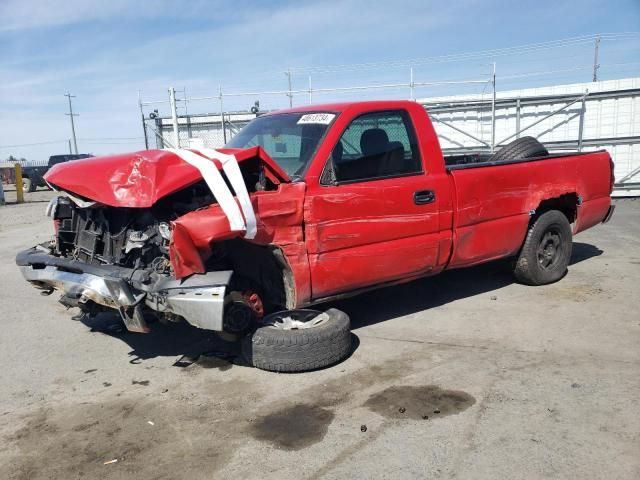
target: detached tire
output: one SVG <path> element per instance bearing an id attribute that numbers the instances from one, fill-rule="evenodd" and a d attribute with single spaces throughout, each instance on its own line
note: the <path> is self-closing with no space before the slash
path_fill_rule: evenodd
<path id="1" fill-rule="evenodd" d="M 562 278 L 566 273 L 572 250 L 572 234 L 569 222 L 562 212 L 555 210 L 550 210 L 539 216 L 529 229 L 524 243 L 515 265 L 514 272 L 515 278 L 521 283 L 536 286 L 555 282 Z"/>
<path id="2" fill-rule="evenodd" d="M 253 334 L 244 338 L 242 344 L 242 353 L 248 363 L 253 366 L 265 370 L 277 372 L 302 372 L 321 368 L 338 363 L 349 355 L 351 348 L 350 319 L 344 312 L 336 309 L 329 309 L 325 313 L 313 310 L 295 310 L 279 312 L 268 315 L 263 319 L 262 324 Z"/>
<path id="3" fill-rule="evenodd" d="M 514 141 L 501 148 L 500 150 L 490 157 L 489 161 L 498 161 L 515 160 L 548 156 L 548 150 L 539 141 L 534 138 L 529 136 L 525 136 Z"/>

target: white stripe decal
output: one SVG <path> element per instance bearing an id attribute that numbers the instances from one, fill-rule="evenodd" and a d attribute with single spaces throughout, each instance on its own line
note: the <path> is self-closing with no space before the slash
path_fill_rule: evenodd
<path id="1" fill-rule="evenodd" d="M 246 231 L 245 238 L 251 239 L 255 238 L 257 231 L 257 224 L 255 215 L 251 201 L 241 172 L 237 161 L 234 155 L 228 155 L 213 149 L 205 148 L 197 149 L 207 157 L 216 159 L 221 162 L 224 171 L 233 189 L 240 204 L 246 223 Z"/>
<path id="2" fill-rule="evenodd" d="M 182 149 L 166 149 L 177 155 L 186 162 L 198 169 L 226 216 L 229 222 L 231 230 L 236 231 L 246 230 L 246 225 L 237 203 L 214 162 L 199 155 L 191 151 Z"/>

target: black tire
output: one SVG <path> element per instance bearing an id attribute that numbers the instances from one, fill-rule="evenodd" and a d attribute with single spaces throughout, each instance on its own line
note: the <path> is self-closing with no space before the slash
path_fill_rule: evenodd
<path id="1" fill-rule="evenodd" d="M 515 160 L 539 157 L 548 156 L 548 150 L 539 141 L 534 138 L 529 136 L 525 136 L 514 141 L 501 148 L 500 150 L 490 157 L 489 161 L 498 161 Z"/>
<path id="2" fill-rule="evenodd" d="M 566 273 L 572 250 L 572 233 L 568 219 L 562 212 L 555 210 L 550 210 L 539 216 L 529 229 L 522 248 L 515 262 L 514 273 L 516 279 L 522 284 L 537 286 L 555 282 L 562 278 Z"/>
<path id="3" fill-rule="evenodd" d="M 307 318 L 307 322 L 312 322 L 321 313 L 313 310 L 296 310 L 274 313 L 266 316 L 263 320 L 262 325 L 252 334 L 244 338 L 242 342 L 242 352 L 245 359 L 250 365 L 265 370 L 277 372 L 301 372 L 314 370 L 335 364 L 347 357 L 351 350 L 350 318 L 342 311 L 335 309 L 328 309 L 323 319 L 318 325 L 305 328 L 287 330 L 269 325 L 276 319 L 288 314 L 296 315 L 299 319 Z"/>

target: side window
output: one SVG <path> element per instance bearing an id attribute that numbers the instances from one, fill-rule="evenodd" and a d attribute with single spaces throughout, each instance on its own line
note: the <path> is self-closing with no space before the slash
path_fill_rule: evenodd
<path id="1" fill-rule="evenodd" d="M 414 130 L 407 112 L 403 111 L 387 111 L 363 115 L 354 119 L 345 131 L 332 153 L 332 158 L 336 181 L 354 181 L 381 178 L 422 172 L 421 162 Z"/>

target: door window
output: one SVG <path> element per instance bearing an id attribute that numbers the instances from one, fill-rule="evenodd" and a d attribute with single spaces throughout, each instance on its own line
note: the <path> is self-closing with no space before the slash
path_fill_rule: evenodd
<path id="1" fill-rule="evenodd" d="M 387 111 L 363 115 L 354 119 L 345 131 L 332 153 L 332 157 L 335 179 L 339 182 L 351 182 L 405 175 L 422 172 L 421 162 L 415 134 L 408 113 L 403 111 Z"/>

